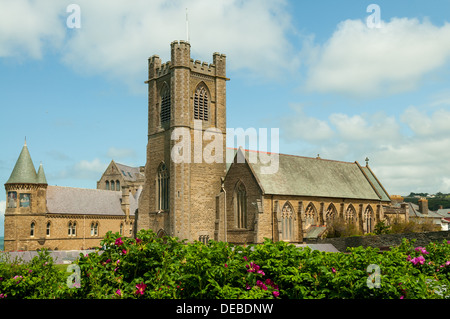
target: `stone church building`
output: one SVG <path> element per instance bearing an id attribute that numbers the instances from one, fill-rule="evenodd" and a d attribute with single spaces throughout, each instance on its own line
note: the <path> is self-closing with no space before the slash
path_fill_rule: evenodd
<path id="1" fill-rule="evenodd" d="M 36 171 L 26 143 L 25 143 L 9 179 L 5 184 L 7 199 L 5 218 L 4 251 L 33 250 L 47 248 L 53 250 L 73 250 L 86 249 L 99 246 L 102 239 L 108 231 L 118 232 L 124 236 L 129 237 L 134 236 L 134 214 L 138 205 L 138 199 L 143 186 L 138 184 L 143 178 L 139 172 L 141 168 L 132 168 L 112 161 L 98 183 L 98 189 L 89 189 L 55 186 L 48 185 L 42 163 Z M 114 183 L 114 187 L 106 188 L 106 178 L 110 178 L 110 183 Z M 117 173 L 118 167 L 121 175 L 125 171 L 127 176 L 120 177 Z M 129 177 L 128 172 L 136 173 L 134 177 Z"/>
<path id="2" fill-rule="evenodd" d="M 277 172 L 270 174 L 263 174 L 264 165 L 256 155 L 256 160 L 249 160 L 253 151 L 226 148 L 226 81 L 226 58 L 224 54 L 214 53 L 212 64 L 192 59 L 190 55 L 190 43 L 182 41 L 173 41 L 171 45 L 171 60 L 163 64 L 157 55 L 150 57 L 148 63 L 148 129 L 147 162 L 145 168 L 145 182 L 140 199 L 137 220 L 137 229 L 152 229 L 161 236 L 168 235 L 191 241 L 198 240 L 204 242 L 211 239 L 236 243 L 262 243 L 265 237 L 277 241 L 302 242 L 305 238 L 321 236 L 332 219 L 339 218 L 355 225 L 365 233 L 372 231 L 376 223 L 389 217 L 407 220 L 406 207 L 392 207 L 389 195 L 368 165 L 362 166 L 357 162 L 345 162 L 289 155 L 278 154 L 279 164 Z M 209 161 L 201 157 L 204 153 L 218 155 L 219 160 Z M 203 143 L 206 135 L 215 142 L 212 151 L 209 143 Z M 174 160 L 181 152 L 184 160 Z"/>
<path id="3" fill-rule="evenodd" d="M 214 52 L 212 64 L 191 59 L 189 42 L 175 40 L 171 45 L 171 59 L 164 64 L 156 54 L 148 59 L 148 132 L 147 159 L 145 167 L 132 167 L 112 161 L 97 183 L 97 189 L 83 189 L 48 185 L 42 164 L 36 173 L 26 142 L 6 185 L 7 203 L 5 214 L 5 251 L 32 250 L 43 248 L 64 250 L 83 249 L 98 246 L 107 231 L 118 232 L 124 236 L 132 236 L 141 229 L 151 229 L 161 236 L 173 236 L 190 241 L 198 240 L 206 243 L 210 239 L 235 243 L 262 243 L 264 238 L 300 243 L 306 239 L 322 236 L 334 218 L 355 224 L 364 234 L 372 231 L 379 220 L 409 220 L 405 205 L 393 206 L 389 195 L 368 165 L 363 166 L 356 162 L 346 162 L 290 155 L 260 152 L 226 147 L 226 84 L 229 80 L 226 75 L 226 55 Z M 263 161 L 264 156 L 275 156 L 278 166 L 276 171 L 267 174 L 267 161 Z"/>

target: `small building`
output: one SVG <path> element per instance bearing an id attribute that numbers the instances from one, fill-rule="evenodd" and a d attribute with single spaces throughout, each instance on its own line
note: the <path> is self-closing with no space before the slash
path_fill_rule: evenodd
<path id="1" fill-rule="evenodd" d="M 125 236 L 130 237 L 134 235 L 134 213 L 137 208 L 141 188 L 133 194 L 126 185 L 119 190 L 83 189 L 48 185 L 42 163 L 36 171 L 25 141 L 21 152 L 9 179 L 5 184 L 7 199 L 5 214 L 4 251 L 33 250 L 47 248 L 53 250 L 76 250 L 99 246 L 100 242 L 108 231 L 118 232 Z"/>
<path id="2" fill-rule="evenodd" d="M 434 211 L 428 209 L 428 200 L 423 197 L 419 199 L 418 204 L 415 204 L 410 202 L 406 203 L 408 206 L 408 212 L 410 220 L 414 221 L 418 223 L 427 222 L 440 226 L 442 231 L 449 231 L 450 215 L 450 209 L 445 209 L 441 206 L 438 210 Z"/>

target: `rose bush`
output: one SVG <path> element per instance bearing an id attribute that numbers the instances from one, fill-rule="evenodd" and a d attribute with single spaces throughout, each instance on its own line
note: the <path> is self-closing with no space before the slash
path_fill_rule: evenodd
<path id="1" fill-rule="evenodd" d="M 5 262 L 0 263 L 0 299 L 15 298 L 51 298 L 108 299 L 119 298 L 214 299 L 323 298 L 345 298 L 349 299 L 370 298 L 388 299 L 419 298 L 450 298 L 450 242 L 431 243 L 425 247 L 414 247 L 414 243 L 404 240 L 402 244 L 382 253 L 376 248 L 353 248 L 344 253 L 327 253 L 307 248 L 299 248 L 285 242 L 273 242 L 268 239 L 261 245 L 234 245 L 229 243 L 212 241 L 205 245 L 199 242 L 189 243 L 170 237 L 158 238 L 153 231 L 140 231 L 136 239 L 122 237 L 118 234 L 108 233 L 101 242 L 102 247 L 87 255 L 81 255 L 75 264 L 79 269 L 79 284 L 70 287 L 66 282 L 70 274 L 57 269 L 47 252 L 41 252 L 31 263 Z M 375 265 L 378 273 L 368 269 L 369 265 Z"/>

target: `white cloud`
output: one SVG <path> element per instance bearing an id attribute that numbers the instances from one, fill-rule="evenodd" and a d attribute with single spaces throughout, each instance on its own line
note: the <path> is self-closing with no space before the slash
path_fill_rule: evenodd
<path id="1" fill-rule="evenodd" d="M 113 159 L 136 158 L 136 154 L 135 150 L 131 149 L 121 148 L 123 149 L 112 147 L 110 148 L 109 148 L 107 152 L 107 156 Z"/>
<path id="2" fill-rule="evenodd" d="M 50 44 L 49 48 L 59 47 L 64 39 L 65 29 L 65 24 L 61 18 L 65 13 L 65 7 L 63 3 L 50 0 L 31 1 L 23 0 L 4 0 L 0 2 L 0 57 L 30 57 L 36 59 L 41 58 L 46 44 Z"/>
<path id="3" fill-rule="evenodd" d="M 410 107 L 397 117 L 387 115 L 380 113 L 353 115 L 338 113 L 333 113 L 326 119 L 318 119 L 310 116 L 305 119 L 305 123 L 318 123 L 327 128 L 326 138 L 314 139 L 303 133 L 301 117 L 291 119 L 298 124 L 291 136 L 282 135 L 287 143 L 293 142 L 297 145 L 306 143 L 301 155 L 312 156 L 319 154 L 323 158 L 354 162 L 356 160 L 363 166 L 365 157 L 369 157 L 369 164 L 390 194 L 408 194 L 412 191 L 422 191 L 431 193 L 440 191 L 446 193 L 450 192 L 450 145 L 449 124 L 449 112 L 444 110 L 436 110 L 429 114 L 418 110 L 414 107 Z M 403 121 L 411 128 L 412 135 L 408 135 L 400 130 Z M 319 125 L 317 131 L 320 135 L 321 130 Z M 314 127 L 308 128 L 314 132 Z M 290 131 L 283 131 L 284 135 Z M 292 136 L 299 137 L 294 140 Z"/>
<path id="4" fill-rule="evenodd" d="M 362 20 L 347 20 L 340 23 L 332 36 L 325 44 L 305 47 L 316 57 L 310 57 L 310 63 L 306 82 L 306 86 L 310 91 L 339 93 L 344 95 L 370 97 L 408 91 L 417 87 L 424 76 L 438 69 L 448 62 L 450 57 L 450 24 L 445 24 L 441 27 L 435 26 L 427 20 L 421 22 L 417 19 L 399 18 L 394 18 L 389 22 L 382 22 L 382 28 L 369 28 Z"/>
<path id="5" fill-rule="evenodd" d="M 4 218 L 6 206 L 6 201 L 0 201 L 0 234 L 3 235 L 4 233 Z"/>
<path id="6" fill-rule="evenodd" d="M 53 175 L 52 173 L 47 174 L 49 180 L 77 179 L 82 180 L 98 180 L 106 169 L 109 163 L 104 163 L 99 159 L 97 158 L 91 161 L 86 160 L 82 160 L 65 169 L 62 170 Z"/>

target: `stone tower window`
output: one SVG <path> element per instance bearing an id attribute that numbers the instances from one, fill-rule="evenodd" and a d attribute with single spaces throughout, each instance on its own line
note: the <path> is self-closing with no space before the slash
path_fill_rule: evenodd
<path id="1" fill-rule="evenodd" d="M 51 223 L 52 222 L 48 221 L 46 227 L 46 235 L 49 236 L 50 236 Z"/>
<path id="2" fill-rule="evenodd" d="M 240 182 L 237 186 L 235 192 L 235 207 L 236 227 L 239 228 L 247 228 L 247 198 L 245 186 Z"/>
<path id="3" fill-rule="evenodd" d="M 30 236 L 33 237 L 34 237 L 35 231 L 35 222 L 32 222 L 30 226 Z"/>
<path id="4" fill-rule="evenodd" d="M 194 97 L 194 119 L 197 120 L 201 120 L 208 121 L 209 117 L 209 101 L 208 94 L 207 90 L 204 85 L 199 85 L 197 89 L 196 90 Z"/>
<path id="5" fill-rule="evenodd" d="M 164 123 L 170 121 L 171 117 L 171 103 L 170 90 L 167 84 L 165 82 L 161 90 L 161 111 L 160 115 L 161 123 Z"/>
<path id="6" fill-rule="evenodd" d="M 292 207 L 288 202 L 283 206 L 281 214 L 281 233 L 282 237 L 281 240 L 287 241 L 291 241 L 293 238 L 293 233 L 294 235 L 293 228 L 293 212 Z"/>
<path id="7" fill-rule="evenodd" d="M 158 183 L 157 187 L 158 193 L 158 205 L 157 209 L 160 210 L 168 210 L 169 208 L 169 176 L 167 168 L 165 164 L 161 163 L 158 170 L 157 183 Z"/>

